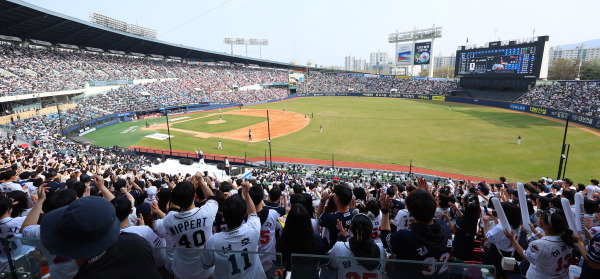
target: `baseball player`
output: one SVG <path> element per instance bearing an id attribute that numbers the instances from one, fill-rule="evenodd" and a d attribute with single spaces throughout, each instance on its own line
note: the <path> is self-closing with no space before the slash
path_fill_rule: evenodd
<path id="1" fill-rule="evenodd" d="M 520 145 L 521 141 L 521 137 L 519 134 L 517 141 L 517 145 Z"/>
<path id="2" fill-rule="evenodd" d="M 248 134 L 249 138 L 249 141 L 252 141 L 251 129 L 250 128 L 248 133 L 250 134 Z"/>
<path id="3" fill-rule="evenodd" d="M 223 148 L 222 147 L 221 141 L 218 141 L 218 150 Z"/>
<path id="4" fill-rule="evenodd" d="M 320 125 L 320 133 L 322 133 L 323 127 L 322 129 L 322 125 Z"/>
<path id="5" fill-rule="evenodd" d="M 203 155 L 203 151 L 201 150 L 197 150 L 195 149 L 196 152 L 199 159 L 199 163 L 201 164 L 205 164 Z"/>

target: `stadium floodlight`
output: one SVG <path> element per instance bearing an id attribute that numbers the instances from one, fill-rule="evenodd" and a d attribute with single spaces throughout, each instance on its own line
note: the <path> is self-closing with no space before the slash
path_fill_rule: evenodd
<path id="1" fill-rule="evenodd" d="M 235 42 L 233 38 L 224 38 L 223 42 L 225 43 L 223 44 L 227 44 L 231 46 L 231 55 L 233 55 L 233 46 L 235 43 Z"/>
<path id="2" fill-rule="evenodd" d="M 249 45 L 257 45 L 259 46 L 260 54 L 260 59 L 262 59 L 262 46 L 264 46 L 268 45 L 268 39 L 249 39 Z"/>
<path id="3" fill-rule="evenodd" d="M 265 46 L 269 44 L 267 39 L 254 39 L 234 38 L 236 39 L 230 38 L 225 38 L 223 42 L 231 46 L 231 53 L 233 56 L 233 45 L 245 45 L 246 49 L 246 56 L 248 56 L 248 45 L 255 45 L 259 46 L 260 50 L 260 57 L 262 60 L 262 46 Z"/>
<path id="4" fill-rule="evenodd" d="M 119 31 L 124 32 L 131 34 L 149 38 L 157 38 L 157 31 L 153 29 L 133 24 L 129 24 L 123 21 L 103 15 L 92 12 L 89 13 L 90 22 L 112 29 Z"/>
<path id="5" fill-rule="evenodd" d="M 258 45 L 259 45 L 260 55 L 260 59 L 262 59 L 262 46 L 268 46 L 269 44 L 269 43 L 268 39 L 260 39 Z"/>
<path id="6" fill-rule="evenodd" d="M 243 38 L 236 38 L 235 40 L 235 44 L 238 45 L 245 45 L 246 47 L 246 57 L 248 56 L 248 52 L 247 48 L 248 44 L 248 40 L 247 40 Z"/>

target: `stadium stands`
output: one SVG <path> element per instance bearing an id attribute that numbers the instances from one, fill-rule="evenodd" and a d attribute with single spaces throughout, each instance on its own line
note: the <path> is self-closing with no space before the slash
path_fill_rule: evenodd
<path id="1" fill-rule="evenodd" d="M 239 66 L 212 66 L 189 64 L 184 64 L 180 61 L 168 61 L 150 58 L 128 57 L 113 54 L 66 50 L 32 46 L 27 47 L 6 43 L 0 43 L 0 74 L 3 78 L 0 83 L 0 96 L 41 92 L 77 89 L 84 87 L 87 81 L 97 81 L 120 80 L 173 78 L 181 79 L 179 83 L 165 85 L 172 89 L 187 92 L 197 89 L 204 92 L 224 91 L 255 84 L 287 83 L 287 71 L 258 68 L 243 68 Z"/>
<path id="2" fill-rule="evenodd" d="M 560 109 L 592 116 L 600 116 L 600 86 L 593 84 L 589 85 L 585 84 L 575 85 L 564 85 L 557 83 L 552 85 L 545 85 L 537 86 L 519 98 L 517 102 L 525 104 Z"/>
<path id="3" fill-rule="evenodd" d="M 388 93 L 392 92 L 418 94 L 446 95 L 452 91 L 459 88 L 458 83 L 451 81 L 421 80 L 405 79 L 397 79 L 389 77 L 366 77 L 330 74 L 310 74 L 307 79 L 298 83 L 298 93 L 306 93 L 306 87 L 305 83 L 308 82 L 308 92 L 313 93 L 330 93 L 334 92 L 341 93 L 357 92 L 362 93 Z"/>
<path id="4" fill-rule="evenodd" d="M 157 160 L 117 148 L 103 148 L 77 143 L 61 136 L 58 120 L 67 126 L 114 113 L 152 110 L 153 117 L 159 107 L 205 102 L 248 103 L 280 99 L 287 96 L 287 89 L 274 87 L 238 91 L 232 89 L 259 84 L 287 83 L 287 72 L 282 70 L 234 66 L 185 64 L 180 62 L 38 47 L 24 47 L 1 43 L 0 48 L 0 96 L 83 88 L 88 81 L 155 79 L 150 83 L 123 85 L 111 91 L 77 99 L 75 108 L 52 114 L 14 121 L 2 131 L 7 137 L 0 141 L 0 153 L 0 214 L 5 222 L 0 222 L 0 238 L 13 243 L 11 250 L 14 259 L 21 259 L 35 247 L 47 257 L 46 261 L 26 260 L 30 263 L 48 265 L 52 278 L 74 278 L 108 271 L 108 262 L 124 255 L 116 250 L 124 245 L 138 245 L 137 249 L 125 249 L 132 257 L 109 266 L 127 275 L 143 265 L 150 274 L 161 273 L 161 278 L 216 277 L 284 278 L 286 273 L 304 278 L 372 278 L 424 277 L 488 278 L 492 276 L 531 274 L 568 277 L 574 247 L 585 253 L 581 240 L 574 239 L 567 223 L 570 206 L 562 207 L 559 196 L 574 205 L 581 193 L 585 207 L 585 240 L 592 249 L 600 241 L 599 186 L 595 179 L 588 184 L 542 179 L 524 184 L 525 196 L 515 184 L 460 181 L 449 179 L 427 180 L 410 175 L 379 170 L 363 170 L 295 165 L 274 169 L 255 168 L 250 180 L 203 177 L 202 173 L 169 175 L 145 170 Z M 312 92 L 408 93 L 446 95 L 461 88 L 453 81 L 368 77 L 328 74 L 312 74 L 297 86 L 300 93 Z M 556 85 L 536 86 L 519 99 L 520 103 L 563 109 L 598 117 L 600 93 L 596 85 Z M 60 228 L 87 220 L 109 222 L 100 233 L 87 231 L 80 237 Z M 553 239 L 561 247 L 559 270 L 554 271 L 555 260 L 527 265 L 527 260 L 549 258 L 556 250 L 538 246 L 547 239 Z M 591 253 L 579 259 L 584 267 L 580 278 L 596 278 L 598 258 Z M 80 241 L 80 245 L 103 244 L 102 249 L 86 256 L 74 253 L 78 245 L 57 245 L 61 240 Z M 115 208 L 65 221 L 61 212 L 84 212 L 94 205 Z M 500 255 L 515 255 L 523 264 L 515 270 L 503 270 Z M 446 262 L 485 263 L 485 269 L 464 265 L 446 266 Z M 508 220 L 506 225 L 494 213 L 502 208 Z M 518 207 L 519 201 L 527 205 L 525 221 Z M 37 104 L 35 100 L 14 103 L 24 107 Z M 532 234 L 519 230 L 522 224 L 531 228 Z M 547 274 L 543 267 L 551 265 L 554 272 Z M 73 260 L 89 262 L 79 268 Z M 39 104 L 41 108 L 52 106 L 52 101 Z M 21 242 L 20 233 L 30 240 Z M 419 261 L 409 265 L 401 260 Z M 141 240 L 133 234 L 144 236 L 148 241 Z M 0 256 L 2 267 L 8 260 Z M 495 198 L 503 203 L 494 207 Z"/>
<path id="5" fill-rule="evenodd" d="M 77 196 L 88 204 L 96 203 L 87 196 L 98 196 L 110 201 L 115 208 L 113 219 L 120 221 L 121 230 L 147 237 L 146 247 L 158 246 L 150 258 L 165 278 L 172 278 L 172 274 L 212 273 L 211 265 L 218 266 L 216 274 L 236 272 L 236 267 L 227 266 L 232 255 L 242 261 L 247 257 L 250 265 L 263 265 L 259 270 L 239 269 L 239 273 L 260 278 L 278 278 L 287 272 L 308 278 L 320 273 L 325 278 L 336 278 L 336 272 L 398 276 L 397 272 L 413 272 L 432 271 L 432 266 L 387 259 L 385 250 L 400 259 L 429 262 L 428 257 L 438 258 L 439 264 L 432 275 L 461 276 L 474 272 L 487 276 L 509 272 L 501 270 L 499 259 L 489 258 L 500 250 L 511 252 L 506 246 L 510 242 L 531 252 L 545 232 L 549 237 L 568 229 L 549 224 L 546 220 L 552 218 L 552 224 L 567 224 L 562 209 L 552 216 L 548 208 L 552 198 L 559 195 L 571 199 L 579 192 L 585 195 L 586 228 L 597 233 L 600 219 L 597 214 L 600 189 L 596 179 L 588 186 L 573 187 L 570 180 L 556 182 L 545 178 L 527 183 L 524 188 L 528 196 L 523 200 L 530 205 L 527 222 L 533 223 L 533 235 L 523 233 L 518 242 L 502 232 L 502 226 L 491 210 L 492 198 L 499 198 L 510 225 L 517 233 L 521 222 L 517 185 L 503 182 L 493 183 L 437 179 L 429 181 L 402 173 L 331 168 L 327 167 L 315 169 L 300 165 L 281 166 L 273 170 L 255 169 L 249 182 L 238 179 L 226 180 L 187 174 L 170 175 L 145 171 L 140 168 L 152 164 L 152 159 L 115 148 L 103 149 L 87 145 L 78 145 L 59 138 L 50 138 L 51 145 L 40 143 L 24 148 L 11 139 L 1 141 L 2 164 L 0 189 L 5 196 L 0 196 L 0 205 L 6 196 L 17 198 L 19 203 L 4 207 L 2 213 L 18 231 L 8 230 L 0 223 L 4 238 L 23 232 L 24 237 L 33 239 L 23 243 L 19 238 L 7 240 L 15 243 L 13 256 L 17 258 L 36 247 L 45 255 L 66 256 L 74 247 L 57 247 L 48 241 L 58 241 L 56 235 L 44 237 L 51 230 L 47 220 L 54 220 L 54 211 L 73 202 Z M 62 262 L 48 261 L 51 275 L 61 278 L 72 278 L 77 273 L 92 272 L 85 267 L 78 268 L 67 261 Z M 212 242 L 230 241 L 234 251 L 227 254 L 201 248 L 215 248 Z M 418 254 L 405 246 L 412 242 L 421 244 L 429 250 L 426 254 Z M 492 265 L 481 267 L 460 265 L 444 269 L 444 263 L 450 261 Z M 229 214 L 239 214 L 242 218 L 247 210 L 249 216 L 248 225 L 233 222 Z M 371 258 L 352 270 L 347 266 L 358 265 L 356 256 Z M 323 257 L 323 262 L 298 255 L 307 253 Z M 184 258 L 196 267 L 192 270 L 176 261 Z M 241 234 L 233 238 L 225 238 L 224 229 Z M 349 257 L 346 264 L 337 264 L 336 256 Z M 591 234 L 585 238 L 598 242 L 600 236 Z M 48 216 L 38 226 L 36 220 L 44 213 Z M 196 223 L 196 218 L 212 220 L 208 224 Z M 124 264 L 119 267 L 125 274 L 132 265 Z M 98 218 L 103 214 L 85 215 L 91 220 Z M 527 272 L 541 272 L 533 264 Z M 203 237 L 195 239 L 198 229 L 202 230 Z M 202 212 L 203 216 L 189 215 L 188 212 Z M 421 230 L 428 236 L 420 236 L 413 233 Z M 126 199 L 125 208 L 119 203 L 119 199 Z M 143 259 L 141 250 L 132 253 Z M 50 187 L 46 194 L 39 187 Z M 257 211 L 263 223 L 253 214 Z M 109 246 L 117 242 L 102 242 Z M 572 245 L 564 252 L 570 254 Z M 194 226 L 184 224 L 194 221 Z M 257 254 L 245 253 L 258 250 Z"/>

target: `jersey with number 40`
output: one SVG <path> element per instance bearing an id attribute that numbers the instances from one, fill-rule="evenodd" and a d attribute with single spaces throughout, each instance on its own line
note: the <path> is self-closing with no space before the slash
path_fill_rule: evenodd
<path id="1" fill-rule="evenodd" d="M 229 251 L 244 251 L 257 252 L 259 243 L 261 225 L 259 217 L 255 213 L 249 215 L 247 222 L 236 229 L 223 231 L 212 236 L 207 242 L 206 249 L 224 251 L 222 252 L 205 251 L 202 255 L 203 268 L 215 267 L 215 278 L 230 278 L 234 279 L 241 278 L 266 278 L 265 272 L 263 268 L 258 254 L 252 254 L 236 252 L 226 252 Z"/>
<path id="2" fill-rule="evenodd" d="M 207 278 L 211 276 L 214 271 L 200 268 L 201 260 L 200 253 L 197 249 L 205 248 L 206 241 L 212 236 L 212 228 L 215 217 L 218 210 L 218 204 L 215 200 L 209 199 L 203 206 L 186 211 L 167 215 L 162 222 L 166 236 L 160 236 L 170 238 L 175 247 L 182 248 L 194 248 L 192 249 L 175 249 L 173 257 L 172 268 L 175 275 L 179 278 L 185 279 L 190 278 Z"/>

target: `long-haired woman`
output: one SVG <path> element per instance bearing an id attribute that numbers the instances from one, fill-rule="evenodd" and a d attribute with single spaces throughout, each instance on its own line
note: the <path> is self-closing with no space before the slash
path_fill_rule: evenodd
<path id="1" fill-rule="evenodd" d="M 512 232 L 504 231 L 505 235 L 511 242 L 517 252 L 527 261 L 531 263 L 526 275 L 527 279 L 550 278 L 569 278 L 569 268 L 572 257 L 572 251 L 576 241 L 573 235 L 573 231 L 569 228 L 563 212 L 557 208 L 549 208 L 543 212 L 537 222 L 538 227 L 541 227 L 547 234 L 540 239 L 530 242 L 526 251 L 519 245 Z"/>
<path id="2" fill-rule="evenodd" d="M 319 278 L 318 267 L 319 259 L 312 258 L 308 256 L 304 257 L 291 258 L 292 254 L 317 255 L 322 254 L 322 241 L 319 235 L 314 233 L 311 224 L 311 217 L 308 210 L 300 203 L 293 203 L 287 216 L 282 232 L 281 236 L 278 240 L 276 246 L 276 251 L 282 254 L 283 265 L 287 271 L 292 271 L 292 278 Z"/>
<path id="3" fill-rule="evenodd" d="M 454 225 L 449 221 L 447 222 L 450 227 L 455 233 L 453 245 L 453 256 L 458 259 L 464 261 L 469 261 L 473 260 L 473 252 L 478 221 L 481 216 L 481 210 L 478 197 L 474 194 L 469 194 L 463 198 L 463 208 L 464 212 L 462 217 L 456 221 L 456 225 Z"/>

